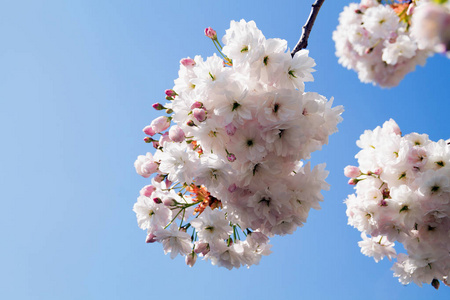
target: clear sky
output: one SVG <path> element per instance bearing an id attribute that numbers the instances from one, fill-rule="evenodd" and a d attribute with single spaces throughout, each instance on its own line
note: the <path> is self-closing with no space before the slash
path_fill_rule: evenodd
<path id="1" fill-rule="evenodd" d="M 229 271 L 199 260 L 194 268 L 188 268 L 180 257 L 173 260 L 163 254 L 161 244 L 145 244 L 145 231 L 138 228 L 132 208 L 141 188 L 149 182 L 136 174 L 133 165 L 137 156 L 150 151 L 150 146 L 142 142 L 142 128 L 159 115 L 151 107 L 152 103 L 163 101 L 165 89 L 172 87 L 181 58 L 198 54 L 205 57 L 214 54 L 214 46 L 203 34 L 203 28 L 211 26 L 222 36 L 232 20 L 254 20 L 267 38 L 284 38 L 292 49 L 297 42 L 313 1 L 98 1 L 0 1 L 0 131 L 1 135 L 0 162 L 1 207 L 0 212 L 0 299 L 344 299 L 450 299 L 450 288 L 442 285 L 438 292 L 428 285 L 420 288 L 413 284 L 404 287 L 392 276 L 391 263 L 385 259 L 379 263 L 361 254 L 358 245 L 361 233 L 348 225 L 343 201 L 353 190 L 342 173 L 345 165 L 357 163 L 353 156 L 359 151 L 355 143 L 364 130 L 374 128 L 390 118 L 395 119 L 404 133 L 427 133 L 434 140 L 450 138 L 448 121 L 450 108 L 448 89 L 450 82 L 450 60 L 438 55 L 428 59 L 427 65 L 406 76 L 397 88 L 383 89 L 359 82 L 357 74 L 338 65 L 331 34 L 337 25 L 339 12 L 350 1 L 326 0 L 320 12 L 310 38 L 308 49 L 316 62 L 315 82 L 306 84 L 306 89 L 335 99 L 335 105 L 345 105 L 344 120 L 323 150 L 312 155 L 312 164 L 326 162 L 331 189 L 325 193 L 321 211 L 311 211 L 307 224 L 292 235 L 272 239 L 274 253 L 262 259 L 261 265 Z"/>

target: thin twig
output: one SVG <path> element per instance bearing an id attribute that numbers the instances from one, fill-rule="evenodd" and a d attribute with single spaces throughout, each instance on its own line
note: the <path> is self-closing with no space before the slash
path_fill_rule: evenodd
<path id="1" fill-rule="evenodd" d="M 308 44 L 308 39 L 316 18 L 319 11 L 324 1 L 325 0 L 316 0 L 314 4 L 312 4 L 312 8 L 309 16 L 307 21 L 303 27 L 302 28 L 302 34 L 297 44 L 291 54 L 292 57 L 299 51 L 306 48 Z"/>

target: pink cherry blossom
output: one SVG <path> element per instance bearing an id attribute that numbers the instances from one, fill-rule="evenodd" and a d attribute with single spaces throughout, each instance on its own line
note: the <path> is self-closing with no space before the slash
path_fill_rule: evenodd
<path id="1" fill-rule="evenodd" d="M 174 142 L 181 142 L 185 140 L 185 134 L 183 130 L 177 125 L 173 125 L 169 130 L 169 138 Z"/>
<path id="2" fill-rule="evenodd" d="M 358 167 L 349 165 L 344 168 L 344 174 L 346 177 L 353 178 L 358 177 L 361 173 Z"/>
<path id="3" fill-rule="evenodd" d="M 155 133 L 159 133 L 167 129 L 170 125 L 170 120 L 168 117 L 164 116 L 160 116 L 152 121 L 150 127 L 151 125 L 151 127 Z"/>

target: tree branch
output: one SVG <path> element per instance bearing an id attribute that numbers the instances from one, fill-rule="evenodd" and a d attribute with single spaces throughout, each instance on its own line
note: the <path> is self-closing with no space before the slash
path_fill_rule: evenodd
<path id="1" fill-rule="evenodd" d="M 297 44 L 291 54 L 292 58 L 299 50 L 307 48 L 308 43 L 308 39 L 310 34 L 316 18 L 321 7 L 324 1 L 325 0 L 316 0 L 314 4 L 312 4 L 312 8 L 309 16 L 307 21 L 303 27 L 302 28 L 302 34 Z"/>

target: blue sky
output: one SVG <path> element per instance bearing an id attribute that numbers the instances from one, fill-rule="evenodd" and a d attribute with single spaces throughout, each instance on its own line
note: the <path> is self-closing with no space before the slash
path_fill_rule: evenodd
<path id="1" fill-rule="evenodd" d="M 132 208 L 140 189 L 149 182 L 136 174 L 133 165 L 137 156 L 150 150 L 150 146 L 142 142 L 142 128 L 158 115 L 151 107 L 152 103 L 163 101 L 165 89 L 173 87 L 180 58 L 197 55 L 210 56 L 215 50 L 212 44 L 203 34 L 203 28 L 211 26 L 222 36 L 232 20 L 254 20 L 267 38 L 285 38 L 291 48 L 295 46 L 314 0 L 276 2 L 272 1 L 137 1 L 2 1 L 0 13 L 0 129 L 3 146 L 0 150 L 0 185 L 1 189 L 0 232 L 2 239 L 0 250 L 0 295 L 2 299 L 207 299 L 299 299 L 450 299 L 450 288 L 443 286 L 436 292 L 432 287 L 402 286 L 392 275 L 391 262 L 384 260 L 378 264 L 361 254 L 357 243 L 360 239 L 359 232 L 348 225 L 343 201 L 353 191 L 343 174 L 345 165 L 357 163 L 353 156 L 359 151 L 355 143 L 364 130 L 374 128 L 390 118 L 395 119 L 404 133 L 416 132 L 429 134 L 432 140 L 449 138 L 448 114 L 450 107 L 448 96 L 450 61 L 437 54 L 403 80 L 397 88 L 383 89 L 359 82 L 357 74 L 338 65 L 331 34 L 337 25 L 338 14 L 349 1 L 325 1 L 312 32 L 308 48 L 316 63 L 315 82 L 306 84 L 306 89 L 335 99 L 335 105 L 345 105 L 344 120 L 323 150 L 312 155 L 312 164 L 326 162 L 331 190 L 326 192 L 321 211 L 311 211 L 307 224 L 292 235 L 272 239 L 274 254 L 264 258 L 258 266 L 229 271 L 199 260 L 194 268 L 187 267 L 181 258 L 171 259 L 163 253 L 161 244 L 145 244 L 145 232 L 139 229 Z"/>

